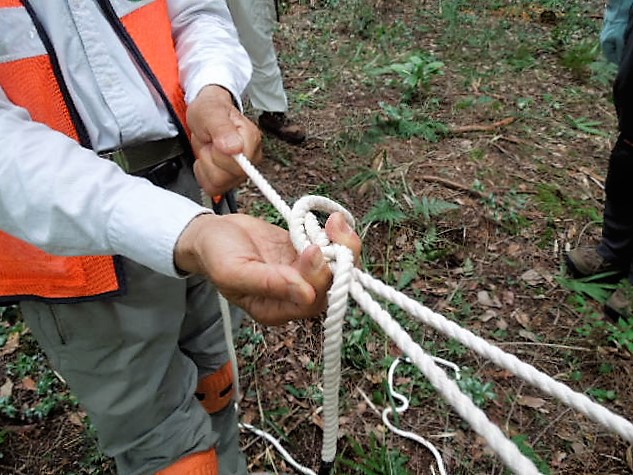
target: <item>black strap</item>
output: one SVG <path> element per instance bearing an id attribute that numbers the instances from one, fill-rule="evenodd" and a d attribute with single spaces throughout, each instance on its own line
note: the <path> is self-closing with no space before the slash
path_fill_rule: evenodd
<path id="1" fill-rule="evenodd" d="M 171 117 L 178 131 L 180 141 L 186 156 L 190 163 L 194 163 L 194 154 L 184 126 L 174 109 L 172 104 L 162 87 L 159 81 L 136 44 L 120 20 L 109 0 L 97 0 L 106 18 L 117 35 L 132 57 L 159 95 Z"/>
<path id="2" fill-rule="evenodd" d="M 61 93 L 68 109 L 70 116 L 75 128 L 81 145 L 87 148 L 92 148 L 89 136 L 85 125 L 79 114 L 76 106 L 73 101 L 66 83 L 65 83 L 58 58 L 49 36 L 48 35 L 28 0 L 20 0 L 29 15 L 44 46 L 50 59 L 53 71 Z"/>

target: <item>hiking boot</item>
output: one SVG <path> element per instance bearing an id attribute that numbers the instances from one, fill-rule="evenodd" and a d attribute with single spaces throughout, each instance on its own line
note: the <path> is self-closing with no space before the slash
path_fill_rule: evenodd
<path id="1" fill-rule="evenodd" d="M 301 125 L 295 123 L 290 120 L 284 112 L 263 112 L 259 117 L 259 126 L 265 131 L 277 136 L 278 138 L 291 144 L 301 144 L 306 138 L 305 133 Z"/>
<path id="2" fill-rule="evenodd" d="M 605 273 L 614 273 L 611 275 L 607 275 L 599 280 L 611 280 L 616 281 L 627 273 L 621 266 L 614 262 L 608 261 L 601 256 L 595 247 L 579 247 L 567 253 L 565 258 L 567 266 L 571 274 L 576 278 L 592 276 Z"/>
<path id="3" fill-rule="evenodd" d="M 616 322 L 621 318 L 628 320 L 633 320 L 633 284 L 627 279 L 625 279 L 609 298 L 605 304 L 604 310 L 608 317 Z"/>

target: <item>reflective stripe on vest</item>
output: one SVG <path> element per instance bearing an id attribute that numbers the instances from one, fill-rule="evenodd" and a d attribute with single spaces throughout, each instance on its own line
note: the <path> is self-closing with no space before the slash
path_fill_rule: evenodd
<path id="1" fill-rule="evenodd" d="M 21 300 L 74 301 L 99 298 L 111 295 L 120 295 L 124 290 L 117 258 L 110 256 L 93 256 L 67 257 L 51 255 L 32 245 L 0 231 L 0 303 L 12 302 Z M 35 55 L 18 51 L 13 60 L 0 61 L 0 85 L 11 102 L 28 110 L 32 119 L 78 140 L 77 132 L 54 73 L 51 61 L 39 42 Z M 155 74 L 184 125 L 186 110 L 183 92 L 179 82 L 177 58 L 171 35 L 171 27 L 166 0 L 153 0 L 123 15 L 121 20 Z M 0 0 L 0 16 L 3 9 L 7 9 L 19 19 L 29 18 L 20 0 Z M 33 26 L 29 23 L 28 32 Z"/>

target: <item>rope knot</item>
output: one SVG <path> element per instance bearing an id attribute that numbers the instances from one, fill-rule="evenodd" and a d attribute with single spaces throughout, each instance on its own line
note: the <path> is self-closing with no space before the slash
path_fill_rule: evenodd
<path id="1" fill-rule="evenodd" d="M 291 239 L 294 246 L 298 253 L 303 252 L 309 245 L 314 244 L 319 246 L 325 257 L 328 262 L 333 263 L 337 261 L 338 248 L 343 247 L 331 242 L 312 211 L 324 212 L 330 214 L 339 212 L 343 214 L 348 224 L 353 228 L 355 224 L 354 219 L 350 212 L 341 205 L 328 198 L 320 196 L 305 196 L 296 201 L 287 220 Z"/>

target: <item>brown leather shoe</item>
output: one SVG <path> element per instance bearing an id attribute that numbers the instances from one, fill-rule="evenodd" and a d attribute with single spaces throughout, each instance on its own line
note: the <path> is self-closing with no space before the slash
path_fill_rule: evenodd
<path id="1" fill-rule="evenodd" d="M 619 288 L 614 291 L 605 304 L 604 310 L 608 317 L 617 322 L 621 318 L 628 320 L 633 320 L 633 284 L 628 279 L 624 279 L 620 284 Z"/>
<path id="2" fill-rule="evenodd" d="M 259 117 L 259 125 L 264 131 L 268 132 L 289 143 L 296 145 L 302 143 L 306 137 L 305 132 L 301 126 L 291 121 L 284 112 L 268 112 L 264 111 Z"/>
<path id="3" fill-rule="evenodd" d="M 566 258 L 567 268 L 574 277 L 587 277 L 600 274 L 613 272 L 613 274 L 608 276 L 600 280 L 605 280 L 616 281 L 626 274 L 626 270 L 617 263 L 605 260 L 597 251 L 596 247 L 579 247 L 567 253 Z"/>

